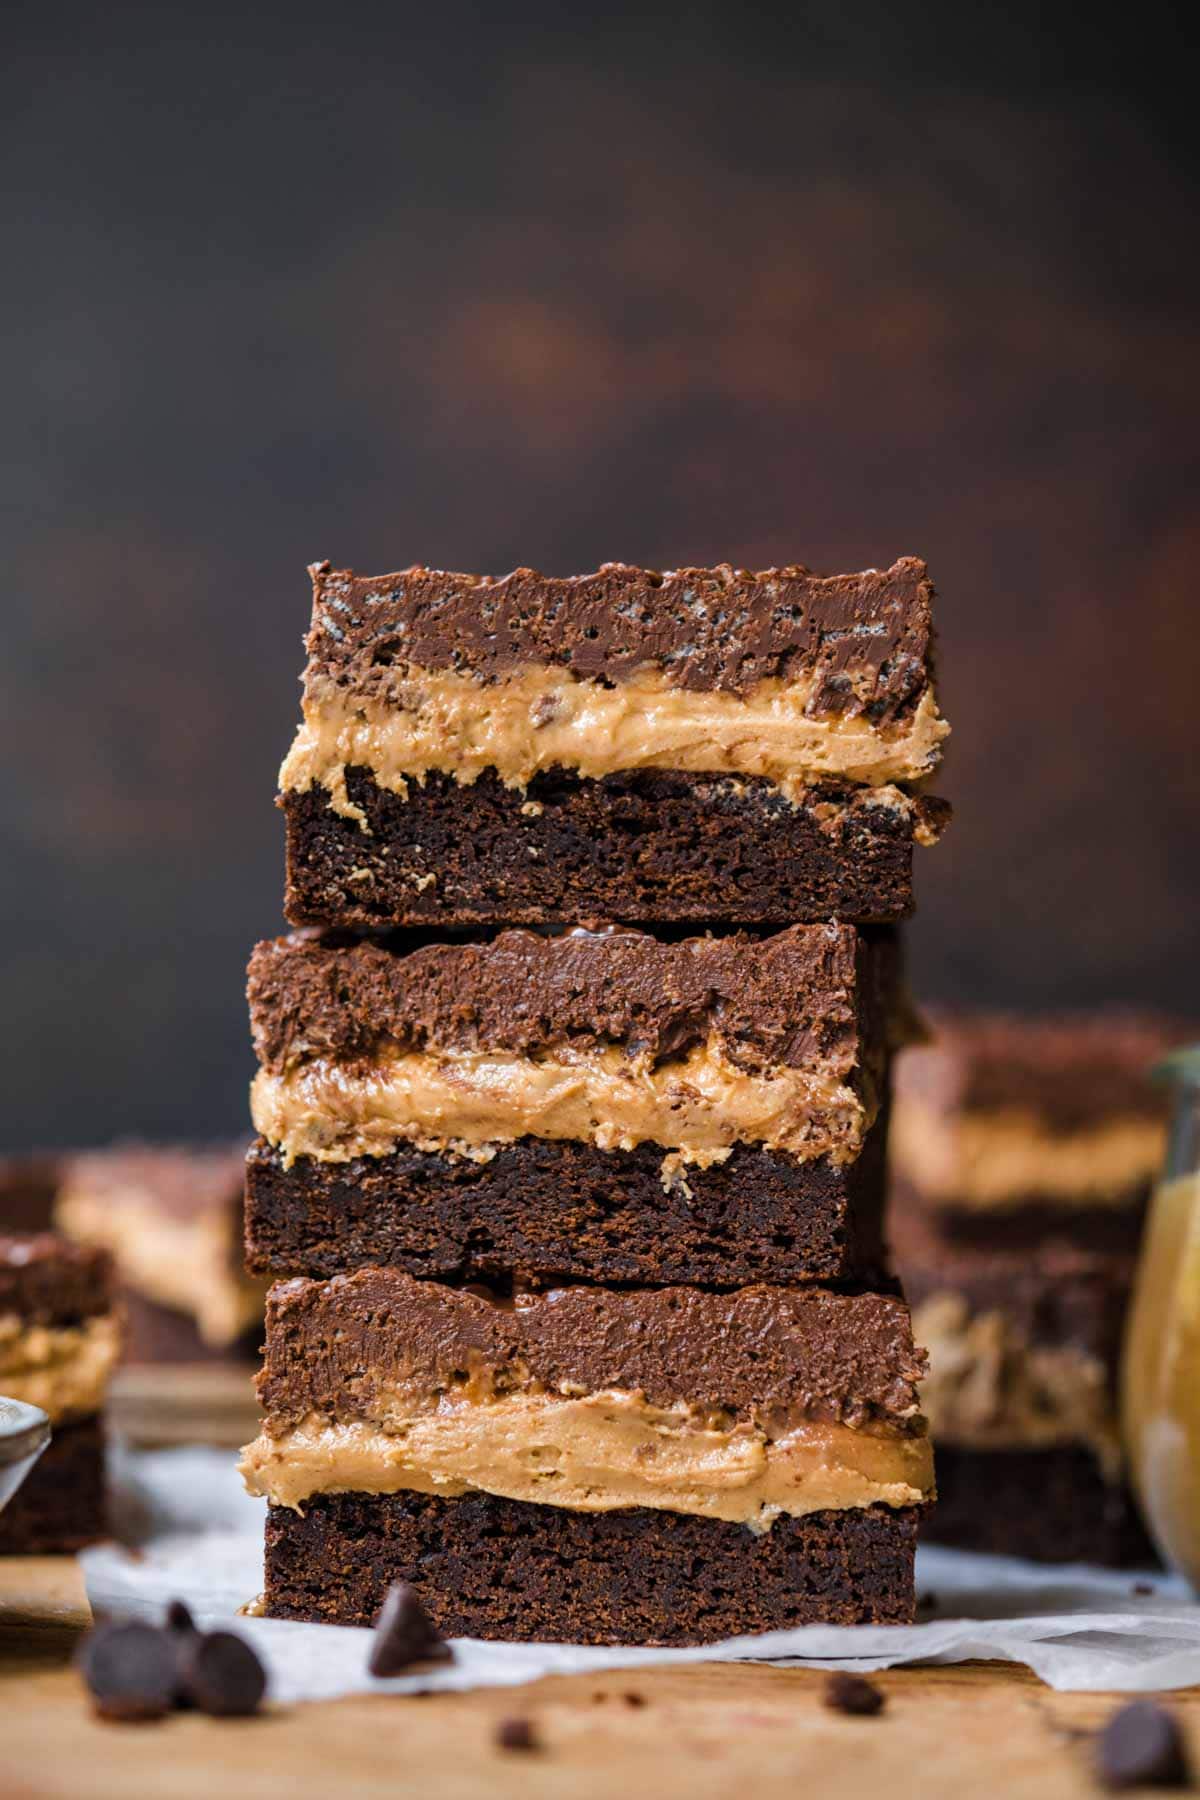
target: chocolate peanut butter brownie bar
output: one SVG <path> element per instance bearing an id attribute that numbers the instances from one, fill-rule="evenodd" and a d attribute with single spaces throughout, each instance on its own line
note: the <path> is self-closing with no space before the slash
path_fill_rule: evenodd
<path id="1" fill-rule="evenodd" d="M 440 1630 L 460 1634 L 585 1641 L 678 1643 L 807 1622 L 911 1619 L 915 1522 L 932 1489 L 931 1458 L 915 1391 L 923 1366 L 903 1302 L 891 1295 L 758 1286 L 723 1294 L 687 1288 L 621 1291 L 577 1286 L 503 1300 L 480 1289 L 453 1289 L 390 1269 L 366 1269 L 322 1283 L 300 1279 L 276 1285 L 268 1302 L 262 1432 L 242 1458 L 247 1485 L 269 1499 L 265 1602 L 271 1615 L 372 1623 L 392 1581 L 411 1581 Z"/>
<path id="2" fill-rule="evenodd" d="M 0 1517 L 0 1554 L 37 1554 L 73 1551 L 103 1535 L 106 1529 L 103 1412 L 109 1379 L 120 1354 L 121 1325 L 114 1309 L 110 1260 L 103 1253 L 80 1248 L 51 1233 L 0 1236 L 0 1393 L 42 1408 L 50 1417 L 53 1433 L 50 1445 Z"/>
<path id="3" fill-rule="evenodd" d="M 247 1241 L 251 1267 L 280 1274 L 332 1275 L 372 1261 L 453 1280 L 694 1282 L 729 1287 L 751 1280 L 854 1279 L 879 1272 L 887 1066 L 898 1015 L 898 952 L 893 934 L 801 925 L 760 939 L 742 933 L 665 942 L 633 929 L 578 929 L 554 936 L 508 931 L 489 942 L 405 947 L 304 932 L 259 945 L 250 963 L 249 996 L 259 1069 L 251 1105 L 261 1138 L 248 1164 Z"/>
<path id="4" fill-rule="evenodd" d="M 912 1206 L 936 1215 L 946 1234 L 980 1243 L 1037 1244 L 1054 1235 L 1088 1248 L 1135 1249 L 1145 1202 L 1165 1153 L 1166 1097 L 1148 1080 L 1151 1065 L 1189 1035 L 1189 1027 L 1166 1018 L 1119 1013 L 1044 1016 L 931 1013 L 932 1042 L 907 1051 L 897 1068 L 898 1093 L 890 1146 L 895 1182 Z"/>
<path id="5" fill-rule="evenodd" d="M 933 1042 L 899 1059 L 892 1145 L 894 1168 L 890 1236 L 914 1311 L 914 1330 L 930 1352 L 932 1372 L 922 1394 L 937 1448 L 939 1503 L 926 1531 L 941 1542 L 1048 1559 L 1120 1564 L 1153 1560 L 1124 1479 L 1117 1398 L 1120 1349 L 1146 1198 L 1166 1148 L 1163 1096 L 1148 1083 L 1149 1066 L 1186 1031 L 1170 1021 L 1117 1014 L 1070 1017 L 942 1016 Z"/>
<path id="6" fill-rule="evenodd" d="M 244 1271 L 242 1242 L 245 1143 L 200 1146 L 157 1146 L 126 1144 L 76 1155 L 66 1161 L 55 1210 L 59 1227 L 74 1240 L 112 1253 L 130 1317 L 130 1360 L 151 1362 L 201 1360 L 258 1351 L 266 1285 Z"/>
<path id="7" fill-rule="evenodd" d="M 755 573 L 724 567 L 661 573 L 610 563 L 591 575 L 555 580 L 523 568 L 499 580 L 417 567 L 377 578 L 315 564 L 302 726 L 280 774 L 281 802 L 287 819 L 287 916 L 292 922 L 374 927 L 399 924 L 567 924 L 594 913 L 644 924 L 677 922 L 782 924 L 811 919 L 895 921 L 912 911 L 912 845 L 936 839 L 948 809 L 919 790 L 938 766 L 947 729 L 934 697 L 932 591 L 923 562 L 909 557 L 884 570 L 824 579 L 798 566 Z"/>

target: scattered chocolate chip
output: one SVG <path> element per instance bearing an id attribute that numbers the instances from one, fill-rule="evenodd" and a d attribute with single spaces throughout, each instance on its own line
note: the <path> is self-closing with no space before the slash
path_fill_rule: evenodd
<path id="1" fill-rule="evenodd" d="M 178 1655 L 180 1697 L 207 1714 L 225 1717 L 249 1716 L 258 1710 L 266 1691 L 266 1673 L 254 1649 L 245 1640 L 229 1631 L 192 1634 L 181 1646 Z"/>
<path id="2" fill-rule="evenodd" d="M 397 1583 L 389 1590 L 379 1616 L 368 1660 L 368 1671 L 373 1677 L 386 1678 L 397 1675 L 415 1663 L 453 1660 L 453 1653 L 430 1619 L 414 1588 L 406 1583 Z"/>
<path id="3" fill-rule="evenodd" d="M 1099 1736 L 1096 1757 L 1097 1776 L 1104 1786 L 1115 1789 L 1141 1785 L 1165 1787 L 1186 1786 L 1189 1780 L 1188 1761 L 1180 1728 L 1173 1714 L 1153 1701 L 1138 1701 L 1121 1707 L 1108 1721 Z"/>
<path id="4" fill-rule="evenodd" d="M 165 1649 L 162 1632 L 152 1626 L 136 1622 L 101 1624 L 86 1636 L 77 1655 L 77 1664 L 91 1694 L 95 1711 L 103 1718 L 124 1721 L 152 1720 L 164 1717 L 173 1704 L 176 1678 L 175 1660 Z"/>
<path id="5" fill-rule="evenodd" d="M 885 1705 L 885 1696 L 882 1690 L 865 1678 L 845 1671 L 831 1673 L 826 1682 L 822 1696 L 824 1704 L 831 1709 L 858 1716 L 873 1716 L 882 1711 Z"/>
<path id="6" fill-rule="evenodd" d="M 644 1707 L 647 1703 L 644 1695 L 635 1691 L 627 1691 L 621 1696 L 624 1702 L 628 1707 L 639 1708 Z"/>
<path id="7" fill-rule="evenodd" d="M 495 1732 L 495 1741 L 501 1749 L 516 1751 L 531 1751 L 541 1748 L 530 1719 L 523 1717 L 510 1717 L 500 1720 Z"/>
<path id="8" fill-rule="evenodd" d="M 186 1603 L 179 1599 L 173 1599 L 168 1605 L 165 1616 L 165 1626 L 168 1631 L 183 1634 L 193 1634 L 198 1630 L 193 1616 Z"/>

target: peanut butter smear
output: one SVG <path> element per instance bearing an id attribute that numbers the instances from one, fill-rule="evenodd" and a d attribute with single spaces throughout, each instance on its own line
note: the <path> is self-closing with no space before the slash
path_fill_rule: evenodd
<path id="1" fill-rule="evenodd" d="M 816 779 L 834 777 L 875 785 L 921 780 L 937 767 L 948 728 L 929 689 L 908 718 L 880 726 L 862 714 L 810 713 L 815 681 L 764 680 L 743 697 L 723 690 L 693 690 L 676 687 L 652 665 L 610 685 L 552 666 L 528 665 L 487 683 L 470 673 L 407 666 L 389 671 L 386 692 L 369 696 L 345 689 L 321 674 L 308 675 L 303 703 L 303 722 L 279 775 L 282 791 L 325 787 L 334 811 L 367 823 L 346 792 L 346 768 L 366 767 L 380 787 L 405 795 L 408 781 L 440 771 L 467 785 L 492 768 L 509 787 L 524 788 L 536 773 L 558 766 L 595 779 L 619 771 L 656 768 L 691 772 L 765 777 L 794 800 Z"/>
<path id="2" fill-rule="evenodd" d="M 99 1315 L 72 1326 L 33 1325 L 16 1314 L 0 1315 L 0 1393 L 45 1410 L 53 1425 L 93 1414 L 103 1409 L 108 1384 L 120 1354 L 122 1333 L 118 1319 L 112 1314 Z"/>
<path id="3" fill-rule="evenodd" d="M 56 1224 L 76 1242 L 111 1252 L 124 1282 L 149 1300 L 192 1317 L 203 1342 L 217 1349 L 230 1345 L 261 1320 L 268 1282 L 246 1275 L 241 1268 L 241 1251 L 233 1213 L 227 1209 L 184 1219 L 174 1218 L 133 1186 L 117 1200 L 109 1191 L 93 1192 L 85 1185 L 68 1182 L 60 1191 L 55 1204 Z"/>
<path id="4" fill-rule="evenodd" d="M 484 1401 L 451 1394 L 403 1409 L 389 1406 L 387 1426 L 368 1418 L 340 1423 L 315 1413 L 275 1433 L 266 1429 L 244 1452 L 240 1467 L 249 1492 L 296 1510 L 318 1493 L 418 1491 L 452 1497 L 478 1490 L 517 1500 L 593 1512 L 636 1506 L 724 1519 L 765 1532 L 777 1517 L 884 1503 L 897 1508 L 921 1504 L 933 1490 L 932 1452 L 925 1436 L 872 1434 L 837 1424 L 803 1422 L 774 1437 L 760 1426 L 740 1422 L 724 1428 L 699 1419 L 689 1407 L 652 1407 L 640 1393 L 612 1390 L 573 1397 L 536 1393 L 509 1394 Z"/>
<path id="5" fill-rule="evenodd" d="M 998 1209 L 1027 1200 L 1031 1195 L 1050 1196 L 1064 1205 L 1125 1207 L 1129 1202 L 1129 1190 L 1154 1178 L 1165 1150 L 1166 1128 L 1159 1120 L 1132 1117 L 1110 1120 L 1084 1130 L 1068 1132 L 1048 1131 L 1033 1113 L 1014 1108 L 950 1119 L 906 1096 L 894 1108 L 891 1126 L 891 1154 L 894 1168 L 913 1182 L 927 1198 L 943 1200 L 960 1209 Z"/>
<path id="6" fill-rule="evenodd" d="M 1120 1435 L 1108 1372 L 1099 1360 L 1070 1345 L 1030 1345 L 1000 1310 L 973 1313 L 964 1296 L 948 1291 L 932 1295 L 913 1311 L 913 1335 L 928 1348 L 931 1371 L 921 1386 L 921 1401 L 934 1441 L 977 1449 L 1034 1449 L 1073 1444 L 1089 1447 L 1110 1479 L 1115 1479 L 1121 1468 Z"/>
<path id="7" fill-rule="evenodd" d="M 551 1056 L 536 1058 L 505 1052 L 389 1051 L 365 1063 L 343 1064 L 319 1057 L 279 1075 L 261 1068 L 251 1087 L 251 1110 L 256 1129 L 291 1162 L 302 1155 L 329 1162 L 389 1154 L 399 1143 L 484 1161 L 498 1146 L 526 1136 L 587 1142 L 610 1151 L 653 1141 L 668 1151 L 663 1181 L 670 1186 L 681 1163 L 705 1168 L 728 1158 L 737 1143 L 752 1143 L 809 1160 L 825 1155 L 838 1165 L 855 1159 L 877 1108 L 845 1084 L 784 1065 L 759 1075 L 737 1067 L 711 1038 L 680 1059 L 655 1064 L 648 1055 L 631 1057 L 616 1046 L 578 1051 L 564 1045 Z"/>

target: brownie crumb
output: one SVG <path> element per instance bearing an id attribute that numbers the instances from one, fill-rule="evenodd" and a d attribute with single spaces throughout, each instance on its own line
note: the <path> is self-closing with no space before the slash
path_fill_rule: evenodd
<path id="1" fill-rule="evenodd" d="M 885 1707 L 885 1696 L 882 1690 L 864 1677 L 843 1671 L 830 1674 L 823 1691 L 823 1703 L 830 1709 L 857 1716 L 875 1716 Z"/>
<path id="2" fill-rule="evenodd" d="M 1190 1773 L 1183 1737 L 1174 1714 L 1153 1701 L 1137 1701 L 1124 1706 L 1111 1716 L 1098 1738 L 1095 1767 L 1099 1781 L 1107 1788 L 1120 1789 L 1134 1786 L 1179 1787 L 1189 1785 Z"/>
<path id="3" fill-rule="evenodd" d="M 1141 1597 L 1154 1595 L 1155 1591 L 1153 1585 L 1147 1582 L 1134 1582 L 1132 1589 L 1133 1595 Z"/>
<path id="4" fill-rule="evenodd" d="M 77 1655 L 77 1664 L 89 1690 L 95 1712 L 104 1719 L 126 1722 L 155 1720 L 164 1717 L 174 1704 L 176 1677 L 174 1657 L 164 1653 L 163 1635 L 157 1628 L 135 1622 L 100 1624 L 86 1636 Z"/>
<path id="5" fill-rule="evenodd" d="M 510 1751 L 532 1751 L 541 1747 L 531 1721 L 525 1717 L 509 1717 L 501 1720 L 495 1730 L 495 1742 L 499 1748 Z"/>
<path id="6" fill-rule="evenodd" d="M 647 1703 L 645 1696 L 636 1691 L 628 1691 L 622 1694 L 623 1703 L 632 1708 L 643 1708 Z"/>
<path id="7" fill-rule="evenodd" d="M 416 1591 L 409 1583 L 395 1583 L 389 1590 L 378 1619 L 368 1661 L 368 1673 L 378 1678 L 393 1677 L 416 1663 L 453 1660 L 452 1651 L 430 1619 Z"/>

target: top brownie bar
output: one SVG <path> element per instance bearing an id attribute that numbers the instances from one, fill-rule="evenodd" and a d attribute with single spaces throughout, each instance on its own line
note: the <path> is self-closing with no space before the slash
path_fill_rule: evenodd
<path id="1" fill-rule="evenodd" d="M 636 923 L 706 919 L 774 924 L 815 917 L 889 921 L 911 910 L 911 845 L 936 838 L 947 809 L 913 790 L 937 768 L 946 731 L 933 690 L 932 588 L 922 563 L 909 557 L 888 570 L 825 578 L 798 567 L 751 573 L 724 567 L 662 574 L 610 563 L 591 575 L 555 580 L 523 568 L 499 580 L 418 568 L 375 578 L 316 564 L 302 726 L 280 775 L 288 824 L 287 916 L 296 924 L 561 923 L 594 911 Z"/>

